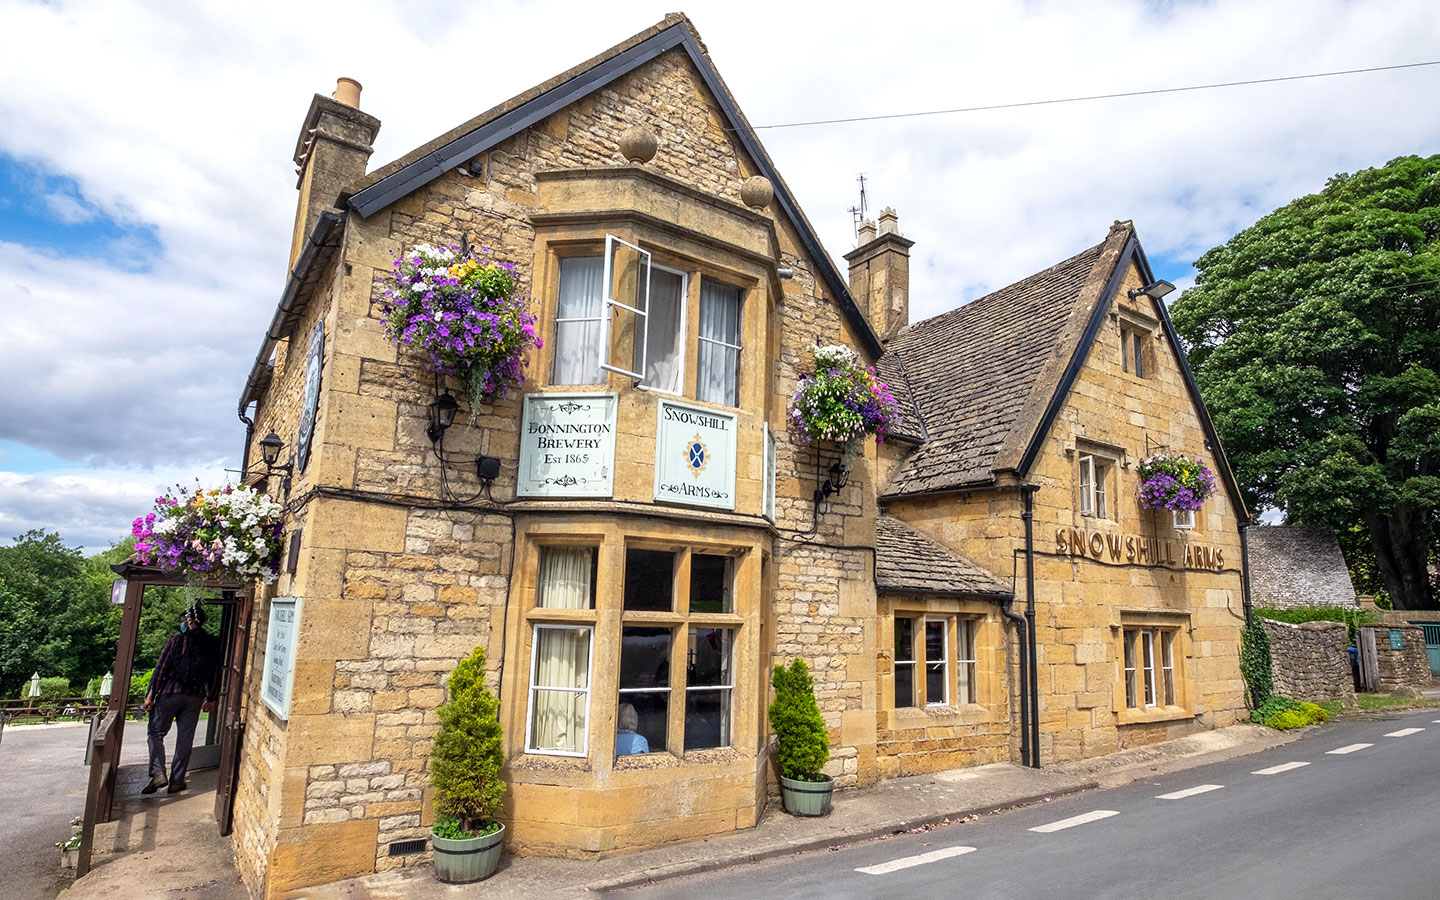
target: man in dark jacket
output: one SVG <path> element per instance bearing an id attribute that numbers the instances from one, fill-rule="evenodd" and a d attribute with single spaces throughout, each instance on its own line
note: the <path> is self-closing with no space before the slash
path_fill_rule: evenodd
<path id="1" fill-rule="evenodd" d="M 204 630 L 205 613 L 197 603 L 182 612 L 179 633 L 170 639 L 160 653 L 143 706 L 150 714 L 147 732 L 148 736 L 150 781 L 141 793 L 148 795 L 167 785 L 164 740 L 173 722 L 177 724 L 177 738 L 166 793 L 174 794 L 184 790 L 194 736 L 201 712 L 212 712 L 218 694 L 220 667 L 220 642 Z"/>

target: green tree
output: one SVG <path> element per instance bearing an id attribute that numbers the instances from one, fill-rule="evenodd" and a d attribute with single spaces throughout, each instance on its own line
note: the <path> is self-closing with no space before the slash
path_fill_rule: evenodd
<path id="1" fill-rule="evenodd" d="M 121 610 L 109 604 L 109 580 L 75 548 L 66 547 L 59 534 L 33 530 L 17 537 L 11 546 L 0 547 L 0 693 L 14 697 L 34 672 L 83 684 L 94 675 L 108 670 L 112 663 Z"/>
<path id="2" fill-rule="evenodd" d="M 483 647 L 476 647 L 472 654 L 457 665 L 447 681 L 448 701 L 438 708 L 439 725 L 430 758 L 430 777 L 435 788 L 436 830 L 444 837 L 456 838 L 487 833 L 500 808 L 506 786 L 502 776 L 504 757 L 501 726 L 498 719 L 498 700 L 485 684 L 486 653 Z"/>
<path id="3" fill-rule="evenodd" d="M 774 666 L 772 680 L 775 696 L 768 710 L 769 723 L 776 734 L 778 763 L 784 776 L 793 779 L 811 781 L 820 780 L 821 770 L 829 760 L 829 739 L 827 730 L 814 693 L 813 680 L 803 659 L 796 657 L 788 668 L 780 664 Z"/>
<path id="4" fill-rule="evenodd" d="M 1198 282 L 1173 306 L 1173 320 L 1186 348 L 1202 394 L 1251 508 L 1278 507 L 1289 522 L 1329 527 L 1343 533 L 1361 526 L 1367 535 L 1376 570 L 1397 609 L 1440 609 L 1426 566 L 1435 548 L 1440 504 L 1440 156 L 1398 158 L 1384 166 L 1330 179 L 1324 189 L 1275 211 L 1197 260 Z"/>

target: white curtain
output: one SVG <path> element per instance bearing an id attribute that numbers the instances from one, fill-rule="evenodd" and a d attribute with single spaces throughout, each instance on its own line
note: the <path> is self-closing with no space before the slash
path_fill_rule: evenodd
<path id="1" fill-rule="evenodd" d="M 602 382 L 600 363 L 602 314 L 603 310 L 603 259 L 599 257 L 573 257 L 561 259 L 552 384 L 593 384 Z"/>
<path id="2" fill-rule="evenodd" d="M 701 287 L 700 306 L 697 396 L 701 400 L 736 406 L 739 359 L 739 338 L 740 292 L 738 288 L 705 279 Z"/>
<path id="3" fill-rule="evenodd" d="M 534 651 L 536 660 L 532 697 L 530 749 L 582 754 L 586 752 L 587 707 L 590 681 L 589 660 L 592 628 L 538 626 L 536 630 Z"/>
<path id="4" fill-rule="evenodd" d="M 577 609 L 591 609 L 592 587 L 592 558 L 595 548 L 581 547 L 543 547 L 540 552 L 540 567 L 537 606 L 542 608 Z"/>
<path id="5" fill-rule="evenodd" d="M 645 386 L 678 394 L 683 390 L 682 325 L 683 300 L 681 294 L 684 280 L 682 275 L 652 268 L 649 297 Z"/>

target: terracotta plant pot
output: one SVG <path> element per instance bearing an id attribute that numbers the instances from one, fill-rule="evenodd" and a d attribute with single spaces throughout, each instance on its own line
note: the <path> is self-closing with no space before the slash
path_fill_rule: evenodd
<path id="1" fill-rule="evenodd" d="M 470 883 L 482 880 L 493 874 L 499 864 L 505 829 L 502 823 L 497 831 L 480 837 L 463 839 L 446 839 L 432 833 L 432 842 L 436 877 L 441 882 L 455 884 Z"/>
<path id="2" fill-rule="evenodd" d="M 821 775 L 822 781 L 806 781 L 787 778 L 783 774 L 780 778 L 782 801 L 785 811 L 792 815 L 815 817 L 828 815 L 831 810 L 833 787 L 833 779 L 829 776 Z"/>

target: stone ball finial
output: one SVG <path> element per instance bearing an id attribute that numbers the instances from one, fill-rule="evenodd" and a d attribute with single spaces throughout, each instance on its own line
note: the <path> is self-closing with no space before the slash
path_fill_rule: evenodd
<path id="1" fill-rule="evenodd" d="M 637 165 L 647 163 L 655 156 L 658 146 L 658 138 L 653 129 L 643 123 L 628 126 L 621 134 L 618 141 L 620 152 L 630 162 Z"/>
<path id="2" fill-rule="evenodd" d="M 746 206 L 756 209 L 762 209 L 766 207 L 772 202 L 774 195 L 774 189 L 772 184 L 765 176 L 755 175 L 745 180 L 741 185 L 740 194 L 742 201 Z"/>

